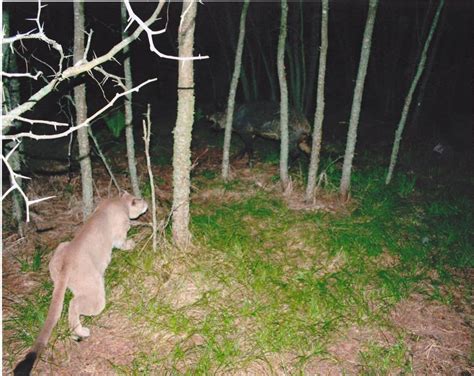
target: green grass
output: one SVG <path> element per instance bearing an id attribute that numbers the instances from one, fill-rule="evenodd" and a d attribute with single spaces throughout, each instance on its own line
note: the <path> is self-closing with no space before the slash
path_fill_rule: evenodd
<path id="1" fill-rule="evenodd" d="M 296 373 L 304 373 L 306 363 L 313 358 L 330 357 L 328 347 L 351 327 L 377 327 L 392 330 L 387 315 L 395 304 L 426 283 L 431 286 L 430 297 L 449 305 L 452 300 L 442 287 L 457 284 L 451 270 L 473 267 L 473 202 L 460 195 L 439 196 L 435 191 L 420 191 L 413 175 L 398 173 L 389 187 L 384 184 L 384 169 L 355 169 L 352 184 L 354 210 L 349 214 L 312 213 L 291 211 L 282 199 L 262 190 L 248 196 L 248 184 L 238 180 L 222 183 L 216 172 L 205 170 L 196 178 L 199 189 L 217 188 L 242 194 L 242 198 L 223 204 L 217 201 L 193 203 L 191 225 L 195 247 L 186 254 L 167 249 L 155 255 L 149 250 L 116 253 L 106 275 L 107 291 L 111 298 L 106 309 L 117 309 L 139 327 L 143 342 L 131 365 L 114 367 L 117 374 L 166 374 L 204 375 L 250 368 L 257 362 L 264 362 L 271 369 L 270 354 L 291 354 L 291 365 Z M 402 336 L 396 336 L 397 343 L 383 345 L 375 340 L 364 343 L 358 355 L 362 374 L 373 375 L 395 372 L 410 373 L 412 368 L 409 352 Z M 29 344 L 48 305 L 48 294 L 43 299 L 25 302 L 12 324 L 22 325 L 20 342 Z M 327 189 L 331 192 L 340 173 L 334 160 L 322 161 L 329 183 Z M 436 270 L 438 278 L 429 273 Z"/>
<path id="2" fill-rule="evenodd" d="M 35 250 L 32 256 L 15 257 L 18 262 L 19 262 L 20 266 L 20 272 L 26 272 L 30 271 L 35 272 L 39 271 L 41 269 L 43 256 L 47 250 L 42 248 L 43 247 L 36 246 Z"/>
<path id="3" fill-rule="evenodd" d="M 395 374 L 405 374 L 408 372 L 413 372 L 408 356 L 408 352 L 403 342 L 399 342 L 391 346 L 381 346 L 379 343 L 369 342 L 359 354 L 359 360 L 361 364 L 361 373 L 365 375 L 382 375 Z"/>

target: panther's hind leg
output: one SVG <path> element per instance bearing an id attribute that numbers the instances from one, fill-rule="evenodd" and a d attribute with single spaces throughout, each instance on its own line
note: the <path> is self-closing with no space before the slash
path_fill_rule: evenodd
<path id="1" fill-rule="evenodd" d="M 73 335 L 84 338 L 90 336 L 90 330 L 82 325 L 80 321 L 80 315 L 94 316 L 100 314 L 105 307 L 105 292 L 103 284 L 102 282 L 99 287 L 89 291 L 87 293 L 83 292 L 74 296 L 70 303 L 68 315 L 69 321 L 69 325 Z"/>

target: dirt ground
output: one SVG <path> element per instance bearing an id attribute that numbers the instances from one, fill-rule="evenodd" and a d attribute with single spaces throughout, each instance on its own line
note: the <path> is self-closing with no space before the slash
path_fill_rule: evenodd
<path id="1" fill-rule="evenodd" d="M 404 332 L 415 375 L 459 375 L 466 376 L 474 374 L 472 338 L 473 308 L 459 295 L 451 307 L 415 294 L 397 304 L 390 314 L 394 332 Z M 35 205 L 32 214 L 32 223 L 27 226 L 25 236 L 21 238 L 13 232 L 4 215 L 3 250 L 2 256 L 3 270 L 2 276 L 3 290 L 3 319 L 7 319 L 11 313 L 11 306 L 33 291 L 47 275 L 36 272 L 20 273 L 19 256 L 32 255 L 36 245 L 45 246 L 52 250 L 63 239 L 71 236 L 81 223 L 80 180 L 76 172 L 71 178 L 66 176 L 47 177 L 35 176 L 29 187 L 29 194 L 38 197 L 54 194 L 57 198 Z M 51 344 L 34 371 L 39 375 L 116 375 L 111 364 L 129 364 L 140 347 L 140 328 L 130 323 L 124 315 L 112 308 L 104 313 L 94 322 L 93 336 L 81 342 L 67 340 Z M 369 340 L 384 346 L 391 346 L 395 341 L 393 334 L 362 327 L 350 327 L 329 346 L 330 357 L 312 359 L 305 365 L 304 375 L 350 375 L 363 374 L 357 358 L 359 352 Z M 264 362 L 256 362 L 228 374 L 243 375 L 292 374 L 292 354 L 273 354 Z M 155 176 L 160 176 L 163 182 L 158 193 L 160 201 L 165 207 L 171 198 L 171 171 L 169 167 L 155 167 Z M 94 171 L 96 178 L 96 194 L 105 197 L 114 191 L 100 162 L 96 161 Z M 198 159 L 198 168 L 215 169 L 219 164 L 217 151 L 201 149 L 194 153 L 194 160 Z M 11 374 L 10 361 L 13 354 L 8 353 L 5 343 L 14 340 L 16 333 L 3 331 L 3 375 Z M 120 182 L 127 189 L 126 177 L 118 176 Z M 248 174 L 246 178 L 265 181 L 261 177 Z M 464 278 L 472 283 L 474 276 L 472 272 Z M 13 358 L 17 361 L 25 354 L 15 353 Z M 233 171 L 245 177 L 245 165 L 242 171 Z M 139 171 L 143 182 L 145 171 L 141 167 Z M 6 201 L 3 213 L 8 212 L 9 208 Z M 143 160 L 139 160 L 138 166 L 144 166 Z M 149 221 L 151 217 L 145 217 L 142 221 Z M 395 369 L 392 374 L 399 374 Z"/>

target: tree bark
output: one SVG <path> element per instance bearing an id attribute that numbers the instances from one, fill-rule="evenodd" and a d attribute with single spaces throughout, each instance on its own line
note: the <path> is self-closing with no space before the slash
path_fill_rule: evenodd
<path id="1" fill-rule="evenodd" d="M 329 9 L 328 0 L 322 0 L 321 38 L 321 44 L 319 62 L 319 66 L 317 90 L 316 107 L 314 120 L 314 124 L 310 162 L 307 187 L 305 196 L 305 200 L 309 201 L 313 199 L 316 185 L 316 179 L 319 163 L 322 135 L 322 128 L 324 116 L 325 99 L 324 97 L 325 79 L 328 43 L 328 13 Z"/>
<path id="2" fill-rule="evenodd" d="M 250 85 L 248 75 L 244 65 L 240 71 L 241 87 L 245 102 L 250 101 L 251 95 Z M 234 50 L 235 43 L 233 38 L 235 34 L 235 28 L 233 28 L 232 15 L 230 11 L 228 6 L 224 7 L 225 11 L 226 19 L 227 33 L 229 40 L 229 44 Z M 235 68 L 235 58 L 234 60 L 234 70 Z M 236 51 L 238 44 L 238 40 L 237 42 Z"/>
<path id="3" fill-rule="evenodd" d="M 395 134 L 395 138 L 392 150 L 390 162 L 386 179 L 386 184 L 389 184 L 392 178 L 398 155 L 399 148 L 403 132 L 413 95 L 419 80 L 424 70 L 428 50 L 433 36 L 436 29 L 441 12 L 444 4 L 444 0 L 440 0 L 438 7 L 431 26 L 430 31 L 424 45 L 418 65 L 416 73 L 406 97 L 400 120 Z"/>
<path id="4" fill-rule="evenodd" d="M 227 181 L 229 177 L 229 166 L 230 146 L 232 130 L 233 117 L 235 102 L 236 91 L 241 71 L 242 55 L 244 44 L 245 30 L 247 11 L 248 13 L 249 0 L 245 0 L 243 6 L 241 14 L 239 35 L 234 63 L 234 70 L 230 86 L 227 107 L 224 140 L 223 150 L 222 173 L 222 178 Z"/>
<path id="5" fill-rule="evenodd" d="M 281 133 L 280 156 L 280 177 L 284 191 L 288 188 L 289 181 L 288 170 L 288 148 L 289 150 L 288 141 L 288 90 L 285 71 L 284 57 L 285 55 L 285 46 L 287 31 L 287 27 L 288 7 L 287 0 L 282 0 L 281 7 L 281 13 L 280 32 L 278 44 L 277 59 L 277 66 L 280 88 L 280 127 Z"/>
<path id="6" fill-rule="evenodd" d="M 352 164 L 357 138 L 357 130 L 365 81 L 370 54 L 372 37 L 378 3 L 377 0 L 370 0 L 368 14 L 363 37 L 362 47 L 357 78 L 355 87 L 348 133 L 341 180 L 340 187 L 340 193 L 343 198 L 347 199 L 349 194 Z"/>
<path id="7" fill-rule="evenodd" d="M 184 60 L 178 62 L 179 66 L 178 71 L 178 104 L 176 125 L 174 131 L 173 168 L 173 215 L 172 230 L 174 243 L 178 248 L 183 249 L 190 245 L 191 241 L 191 233 L 189 229 L 190 181 L 191 159 L 191 138 L 194 115 L 194 105 L 195 101 L 194 92 L 194 85 L 193 64 L 193 60 Z M 197 0 L 193 0 L 190 2 L 183 2 L 181 17 L 181 22 L 178 34 L 179 54 L 180 57 L 187 57 L 192 56 L 193 52 L 195 21 L 197 9 Z"/>
<path id="8" fill-rule="evenodd" d="M 136 197 L 141 197 L 137 172 L 135 152 L 135 145 L 133 127 L 132 93 L 129 93 L 126 97 L 124 109 L 125 117 L 125 132 L 127 151 L 127 155 L 130 179 L 133 193 Z M 124 63 L 124 67 L 125 83 L 127 90 L 133 87 L 133 82 L 132 78 L 130 57 L 129 53 L 130 49 L 130 45 L 124 47 L 123 52 L 125 56 Z M 121 6 L 122 30 L 122 39 L 128 38 L 128 34 L 125 30 L 127 23 L 127 15 L 128 15 L 125 4 L 122 1 Z"/>
<path id="9" fill-rule="evenodd" d="M 84 127 L 78 130 L 79 155 L 82 183 L 83 211 L 83 217 L 84 221 L 92 212 L 93 208 L 93 195 L 92 172 L 90 157 L 90 148 L 87 127 Z M 84 44 L 84 1 L 74 2 L 74 54 L 73 58 L 74 64 L 78 63 L 84 56 L 85 47 Z M 84 122 L 87 118 L 86 88 L 84 83 L 74 88 L 74 98 L 76 110 L 76 125 Z"/>

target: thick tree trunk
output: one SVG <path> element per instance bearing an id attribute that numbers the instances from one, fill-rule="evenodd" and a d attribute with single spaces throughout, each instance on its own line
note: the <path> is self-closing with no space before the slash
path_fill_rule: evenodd
<path id="1" fill-rule="evenodd" d="M 245 28 L 247 12 L 248 12 L 249 0 L 245 0 L 242 9 L 240 23 L 240 29 L 234 64 L 234 70 L 230 87 L 227 106 L 225 130 L 223 151 L 222 172 L 222 179 L 227 180 L 229 176 L 229 166 L 230 146 L 232 130 L 233 116 L 236 92 L 241 69 L 243 46 L 244 46 Z"/>
<path id="2" fill-rule="evenodd" d="M 314 120 L 314 124 L 310 162 L 305 200 L 309 201 L 313 199 L 316 185 L 316 179 L 319 163 L 322 135 L 322 128 L 324 116 L 324 112 L 325 100 L 324 96 L 325 80 L 326 67 L 328 44 L 328 0 L 322 0 L 322 7 L 321 34 L 321 42 L 317 91 L 316 107 Z"/>
<path id="3" fill-rule="evenodd" d="M 87 127 L 84 127 L 78 130 L 79 156 L 81 170 L 83 205 L 83 218 L 85 219 L 92 213 L 93 207 L 93 195 L 92 172 L 90 157 L 90 148 Z M 75 64 L 84 58 L 84 53 L 85 49 L 84 44 L 84 3 L 82 0 L 78 2 L 74 2 L 74 55 L 73 59 Z M 86 90 L 85 83 L 74 87 L 74 98 L 76 110 L 76 125 L 84 122 L 87 118 Z"/>
<path id="4" fill-rule="evenodd" d="M 133 127 L 132 92 L 126 96 L 125 105 L 125 131 L 128 165 L 133 194 L 137 197 L 141 197 L 137 172 L 135 152 L 135 145 Z M 122 50 L 125 56 L 124 63 L 125 84 L 127 89 L 133 88 L 133 83 L 131 69 L 130 55 L 129 54 L 130 48 L 128 45 Z M 125 4 L 122 1 L 121 6 L 122 30 L 122 38 L 124 39 L 129 36 L 125 29 L 127 25 L 127 15 L 128 15 Z"/>
<path id="5" fill-rule="evenodd" d="M 193 64 L 192 60 L 178 61 L 178 104 L 176 125 L 174 131 L 173 168 L 173 239 L 176 246 L 182 249 L 190 245 L 191 239 L 191 234 L 189 229 L 190 183 L 191 157 L 191 140 L 192 128 L 194 117 L 194 105 L 195 101 L 194 92 L 194 85 Z M 195 20 L 197 9 L 197 0 L 193 0 L 190 2 L 183 2 L 182 8 L 180 29 L 178 33 L 179 53 L 179 57 L 189 57 L 193 55 Z"/>
<path id="6" fill-rule="evenodd" d="M 285 45 L 287 33 L 287 25 L 288 7 L 287 0 L 282 0 L 281 7 L 281 13 L 280 32 L 278 44 L 277 59 L 277 65 L 280 88 L 280 125 L 281 135 L 280 158 L 280 177 L 284 191 L 288 188 L 289 181 L 288 170 L 288 152 L 289 148 L 288 131 L 288 91 L 285 70 L 284 58 L 285 54 Z"/>
<path id="7" fill-rule="evenodd" d="M 2 86 L 1 93 L 4 111 L 6 113 L 20 104 L 20 84 L 19 80 L 13 79 L 4 79 L 2 82 Z M 13 216 L 17 225 L 18 234 L 23 237 L 24 233 L 23 224 L 23 199 L 18 191 L 15 190 L 12 195 L 13 205 Z M 3 57 L 2 62 L 4 71 L 9 72 L 16 72 L 18 71 L 16 59 L 16 55 L 12 53 L 6 44 L 2 46 Z M 14 171 L 20 173 L 21 171 L 21 154 L 23 150 L 23 144 L 21 144 L 14 153 L 10 156 L 9 161 L 10 165 Z M 10 36 L 10 15 L 9 10 L 3 9 L 2 17 L 4 36 Z M 21 179 L 18 179 L 17 183 L 22 187 L 22 183 Z M 12 141 L 12 149 L 16 143 Z"/>
<path id="8" fill-rule="evenodd" d="M 355 87 L 350 120 L 343 166 L 342 176 L 340 186 L 340 193 L 343 198 L 347 198 L 349 193 L 351 175 L 352 163 L 356 144 L 357 134 L 357 130 L 359 119 L 365 80 L 370 55 L 372 36 L 376 16 L 377 6 L 377 0 L 370 0 L 368 14 L 363 37 L 362 47 L 357 78 Z"/>
<path id="9" fill-rule="evenodd" d="M 412 101 L 413 94 L 416 88 L 425 66 L 427 54 L 432 38 L 436 29 L 440 14 L 444 4 L 444 0 L 440 0 L 438 7 L 431 26 L 430 31 L 426 40 L 424 46 L 417 69 L 416 73 L 406 97 L 400 120 L 395 134 L 395 138 L 392 150 L 389 168 L 386 179 L 386 184 L 389 184 L 392 178 L 398 155 L 399 148 L 410 105 Z"/>

